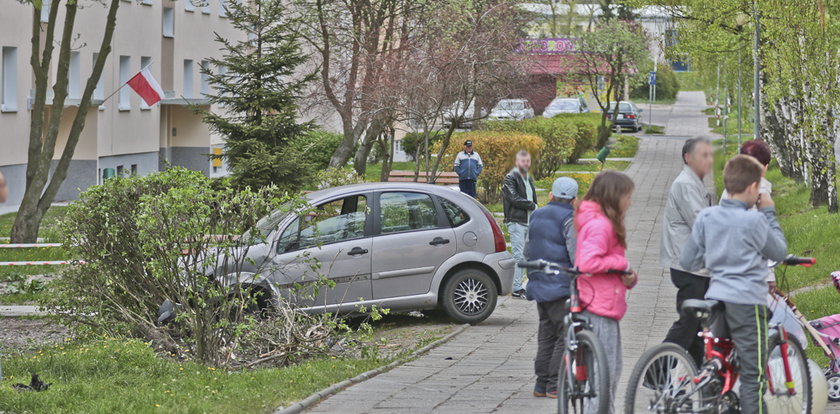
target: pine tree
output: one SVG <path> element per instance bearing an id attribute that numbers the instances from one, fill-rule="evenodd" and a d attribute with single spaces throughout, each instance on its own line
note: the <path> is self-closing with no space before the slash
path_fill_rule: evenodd
<path id="1" fill-rule="evenodd" d="M 253 188 L 274 184 L 285 190 L 297 190 L 308 181 L 313 170 L 291 143 L 312 128 L 310 124 L 297 122 L 298 102 L 306 84 L 312 80 L 313 74 L 301 75 L 298 67 L 307 60 L 301 53 L 296 28 L 299 22 L 288 16 L 288 9 L 281 0 L 258 0 L 253 2 L 237 1 L 226 2 L 228 17 L 235 28 L 248 35 L 246 40 L 231 41 L 216 33 L 216 41 L 222 45 L 223 57 L 209 60 L 210 66 L 202 68 L 214 90 L 207 98 L 220 109 L 216 112 L 201 110 L 204 120 L 212 129 L 225 137 L 225 148 L 221 157 L 227 161 L 234 185 L 242 187 L 249 186 Z"/>

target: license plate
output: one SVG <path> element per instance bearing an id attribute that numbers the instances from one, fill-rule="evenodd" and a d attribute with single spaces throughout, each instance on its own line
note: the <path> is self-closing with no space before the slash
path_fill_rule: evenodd
<path id="1" fill-rule="evenodd" d="M 618 114 L 617 120 L 618 119 L 624 119 L 624 115 L 622 114 Z"/>

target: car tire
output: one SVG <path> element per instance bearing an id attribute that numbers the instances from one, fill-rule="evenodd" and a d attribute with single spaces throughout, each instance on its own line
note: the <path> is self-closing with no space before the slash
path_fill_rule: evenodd
<path id="1" fill-rule="evenodd" d="M 490 276 L 484 271 L 473 268 L 467 268 L 456 272 L 446 279 L 440 300 L 441 306 L 448 316 L 456 321 L 463 323 L 477 324 L 488 318 L 495 309 L 498 295 L 495 284 Z"/>

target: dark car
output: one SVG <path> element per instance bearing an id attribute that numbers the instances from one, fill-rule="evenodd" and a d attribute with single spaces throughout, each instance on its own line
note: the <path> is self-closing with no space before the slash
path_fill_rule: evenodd
<path id="1" fill-rule="evenodd" d="M 612 118 L 615 112 L 615 105 L 618 104 L 618 114 L 617 119 L 614 120 L 615 129 L 629 128 L 633 131 L 640 131 L 642 128 L 641 115 L 642 109 L 638 108 L 634 103 L 627 101 L 621 101 L 619 102 L 612 102 L 608 112 L 608 119 L 613 120 Z"/>

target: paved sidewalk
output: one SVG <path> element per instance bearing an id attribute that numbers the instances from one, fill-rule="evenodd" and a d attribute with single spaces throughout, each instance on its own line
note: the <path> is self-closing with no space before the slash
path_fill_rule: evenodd
<path id="1" fill-rule="evenodd" d="M 310 411 L 314 413 L 365 413 L 369 412 L 414 413 L 434 412 L 439 413 L 488 413 L 547 412 L 556 410 L 556 401 L 531 397 L 534 378 L 533 363 L 536 347 L 537 316 L 534 304 L 524 300 L 507 297 L 501 300 L 494 314 L 482 324 L 469 328 L 449 342 L 418 359 L 367 381 L 353 386 L 324 401 Z M 627 254 L 641 275 L 640 285 L 630 294 L 630 312 L 622 323 L 625 363 L 623 379 L 627 377 L 636 360 L 647 346 L 660 342 L 674 318 L 674 289 L 658 264 L 660 234 L 658 223 L 668 185 L 680 170 L 679 153 L 683 140 L 664 138 L 644 138 L 636 160 L 626 172 L 636 180 L 637 189 L 627 221 L 630 248 Z"/>

